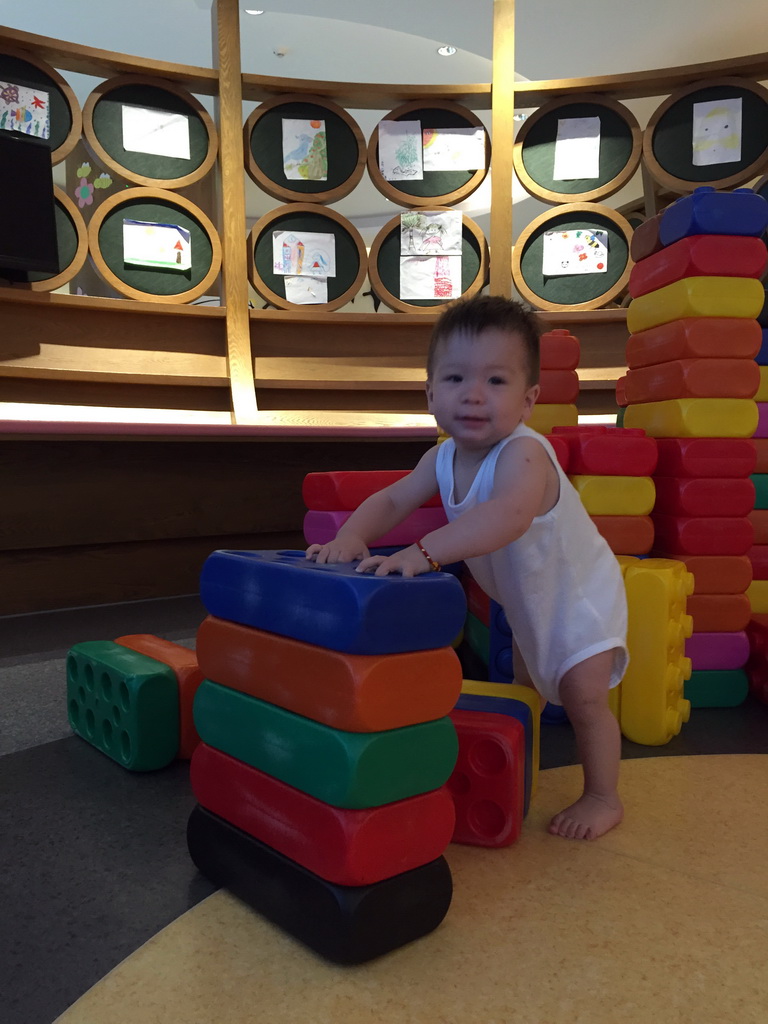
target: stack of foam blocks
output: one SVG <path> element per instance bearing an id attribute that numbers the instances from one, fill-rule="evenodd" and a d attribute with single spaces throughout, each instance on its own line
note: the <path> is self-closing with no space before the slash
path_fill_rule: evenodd
<path id="1" fill-rule="evenodd" d="M 696 580 L 687 608 L 693 618 L 693 634 L 685 646 L 694 668 L 684 693 L 694 707 L 734 706 L 744 700 L 748 686 L 743 668 L 748 652 L 745 631 L 749 619 L 750 549 L 754 540 L 750 514 L 754 501 L 754 448 L 751 439 L 759 420 L 755 400 L 760 375 L 754 360 L 760 346 L 760 327 L 756 319 L 764 302 L 760 276 L 765 268 L 766 249 L 760 237 L 768 222 L 768 203 L 749 189 L 723 193 L 701 187 L 677 201 L 635 233 L 632 244 L 631 302 L 628 311 L 627 375 L 623 382 L 624 425 L 642 428 L 659 441 L 656 486 L 654 554 L 683 561 Z"/>
<path id="2" fill-rule="evenodd" d="M 577 402 L 579 393 L 579 381 L 577 370 L 580 359 L 580 341 L 566 329 L 556 329 L 542 334 L 540 340 L 540 394 L 527 425 L 541 433 L 548 434 L 557 426 L 574 425 L 578 422 Z"/>
<path id="3" fill-rule="evenodd" d="M 461 668 L 450 642 L 462 626 L 466 606 L 459 581 L 448 573 L 432 573 L 411 579 L 357 573 L 352 565 L 316 565 L 300 552 L 216 551 L 206 560 L 201 577 L 201 598 L 209 614 L 200 627 L 196 649 L 204 677 L 195 697 L 194 717 L 201 740 L 191 762 L 191 783 L 198 802 L 188 823 L 188 850 L 200 871 L 325 958 L 343 964 L 362 963 L 429 933 L 442 921 L 451 901 L 452 881 L 443 853 L 455 830 L 454 802 L 446 785 L 455 765 L 459 743 L 450 716 L 461 688 Z"/>

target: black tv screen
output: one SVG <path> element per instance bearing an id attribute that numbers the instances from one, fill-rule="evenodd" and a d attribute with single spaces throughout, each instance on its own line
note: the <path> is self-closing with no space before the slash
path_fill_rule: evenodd
<path id="1" fill-rule="evenodd" d="M 0 134 L 0 243 L 0 277 L 13 280 L 23 279 L 26 273 L 31 271 L 59 273 L 59 266 L 51 156 L 50 147 L 41 142 L 31 140 L 3 130 Z"/>

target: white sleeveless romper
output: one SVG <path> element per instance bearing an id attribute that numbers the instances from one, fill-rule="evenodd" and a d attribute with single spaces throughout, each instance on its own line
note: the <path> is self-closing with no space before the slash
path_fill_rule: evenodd
<path id="1" fill-rule="evenodd" d="M 616 648 L 610 687 L 618 685 L 628 665 L 626 595 L 618 561 L 588 515 L 579 496 L 559 464 L 551 444 L 541 435 L 521 423 L 510 435 L 497 443 L 484 459 L 464 500 L 455 505 L 453 467 L 455 444 L 450 438 L 438 447 L 436 473 L 442 501 L 449 522 L 491 496 L 498 455 L 509 442 L 520 437 L 532 437 L 545 448 L 558 473 L 560 488 L 558 500 L 550 511 L 534 519 L 525 534 L 513 542 L 489 554 L 465 560 L 468 567 L 483 590 L 504 608 L 511 630 L 539 693 L 551 703 L 560 704 L 559 685 L 564 674 L 577 664 L 600 652 Z"/>

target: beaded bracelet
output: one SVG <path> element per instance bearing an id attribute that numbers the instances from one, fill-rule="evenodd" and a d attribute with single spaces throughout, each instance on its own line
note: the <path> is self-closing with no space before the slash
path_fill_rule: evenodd
<path id="1" fill-rule="evenodd" d="M 420 541 L 416 541 L 416 545 L 429 564 L 432 571 L 440 571 L 441 567 L 440 563 L 433 559 L 429 554 Z"/>

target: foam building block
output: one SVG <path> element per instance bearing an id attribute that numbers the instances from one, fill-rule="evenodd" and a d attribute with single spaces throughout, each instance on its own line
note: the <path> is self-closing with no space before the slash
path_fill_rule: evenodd
<path id="1" fill-rule="evenodd" d="M 750 438 L 692 437 L 657 438 L 658 458 L 657 472 L 659 476 L 674 477 L 739 478 L 749 477 L 754 471 L 756 460 L 755 442 Z"/>
<path id="2" fill-rule="evenodd" d="M 661 217 L 661 213 L 648 218 L 634 229 L 630 243 L 630 258 L 636 263 L 648 258 L 661 249 L 663 245 L 659 237 L 659 228 Z"/>
<path id="3" fill-rule="evenodd" d="M 645 435 L 644 431 L 608 427 L 601 425 L 590 425 L 588 429 L 581 426 L 574 428 L 555 428 L 553 437 L 561 440 L 568 448 L 568 466 L 564 469 L 572 474 L 648 477 L 655 471 L 657 459 L 657 441 Z"/>
<path id="4" fill-rule="evenodd" d="M 608 515 L 592 515 L 592 521 L 615 555 L 643 555 L 651 551 L 654 541 L 654 527 L 652 518 L 648 516 Z"/>
<path id="5" fill-rule="evenodd" d="M 748 516 L 749 521 L 753 529 L 753 534 L 754 544 L 758 545 L 763 544 L 768 544 L 768 510 L 753 509 Z"/>
<path id="6" fill-rule="evenodd" d="M 365 500 L 373 494 L 409 475 L 410 470 L 396 471 L 379 470 L 381 471 L 347 471 L 317 472 L 306 474 L 302 484 L 302 498 L 307 509 L 322 511 L 355 510 Z M 425 507 L 441 507 L 440 496 L 436 493 L 425 505 Z"/>
<path id="7" fill-rule="evenodd" d="M 689 517 L 747 517 L 754 505 L 755 489 L 751 479 L 671 477 L 656 476 L 654 480 L 656 489 L 655 512 L 667 515 Z"/>
<path id="8" fill-rule="evenodd" d="M 564 472 L 568 472 L 569 460 L 569 450 L 563 439 L 556 433 L 554 434 L 549 434 L 547 438 L 551 445 L 555 453 L 558 462 Z"/>
<path id="9" fill-rule="evenodd" d="M 740 278 L 716 276 L 686 278 L 633 300 L 627 309 L 627 327 L 631 334 L 647 330 L 661 324 L 689 317 L 740 317 L 755 319 L 762 306 L 764 294 L 760 281 L 750 278 Z"/>
<path id="10" fill-rule="evenodd" d="M 752 567 L 748 556 L 706 555 L 690 555 L 680 557 L 694 577 L 694 594 L 740 594 L 746 591 L 752 579 Z"/>
<path id="11" fill-rule="evenodd" d="M 449 908 L 452 896 L 452 881 L 449 867 L 442 856 L 425 865 L 368 886 L 339 886 L 322 878 L 198 805 L 194 809 L 187 825 L 187 842 L 190 855 L 197 868 L 214 884 L 226 888 L 253 909 L 331 962 L 348 965 L 366 962 L 428 934 L 442 922 Z"/>
<path id="12" fill-rule="evenodd" d="M 457 703 L 456 710 L 471 712 L 480 712 L 506 715 L 518 721 L 523 725 L 525 733 L 525 744 L 524 815 L 528 812 L 534 792 L 533 780 L 534 774 L 534 756 L 533 751 L 534 719 L 538 719 L 538 712 L 532 713 L 528 704 L 510 697 L 500 697 L 466 693 L 462 693 Z"/>
<path id="13" fill-rule="evenodd" d="M 758 473 L 768 473 L 768 439 L 762 439 L 752 438 L 752 444 L 755 450 L 755 460 L 754 471 Z"/>
<path id="14" fill-rule="evenodd" d="M 693 671 L 684 688 L 685 695 L 692 708 L 722 708 L 739 706 L 743 703 L 749 693 L 749 682 L 746 672 L 741 669 L 715 671 Z"/>
<path id="15" fill-rule="evenodd" d="M 624 412 L 624 424 L 628 427 L 640 427 L 652 436 L 660 438 L 685 438 L 692 437 L 715 438 L 751 438 L 758 426 L 758 406 L 754 401 L 747 399 L 719 398 L 681 398 L 681 399 L 629 405 Z"/>
<path id="16" fill-rule="evenodd" d="M 610 515 L 643 516 L 648 515 L 654 507 L 655 493 L 654 481 L 649 477 L 582 475 L 569 475 L 571 482 L 578 493 L 589 515 Z"/>
<path id="17" fill-rule="evenodd" d="M 662 244 L 667 247 L 681 238 L 693 235 L 732 235 L 761 236 L 768 225 L 768 203 L 758 194 L 747 188 L 736 189 L 731 192 L 718 192 L 711 186 L 699 186 L 689 195 L 682 197 L 671 204 L 661 213 L 659 225 L 659 237 Z"/>
<path id="18" fill-rule="evenodd" d="M 360 808 L 373 807 L 403 799 L 437 788 L 446 782 L 454 766 L 457 754 L 456 734 L 449 718 L 376 733 L 353 733 L 335 729 L 206 679 L 198 689 L 194 704 L 195 724 L 204 742 L 312 796 L 338 807 Z"/>
<path id="19" fill-rule="evenodd" d="M 197 803 L 328 881 L 341 885 L 368 885 L 428 863 L 441 855 L 452 838 L 456 818 L 452 796 L 446 787 L 374 808 L 344 809 L 327 804 L 205 744 L 200 744 L 191 762 L 190 781 Z"/>
<path id="20" fill-rule="evenodd" d="M 487 672 L 490 656 L 490 631 L 488 626 L 471 613 L 468 612 L 465 624 L 464 635 L 466 641 L 472 652 L 481 660 Z"/>
<path id="21" fill-rule="evenodd" d="M 760 545 L 753 545 L 747 554 L 752 568 L 752 577 L 756 580 L 768 580 L 768 545 L 764 544 Z"/>
<path id="22" fill-rule="evenodd" d="M 755 398 L 760 382 L 760 373 L 756 363 L 752 360 L 744 358 L 735 359 L 725 358 L 714 359 L 703 358 L 671 361 L 628 371 L 626 376 L 625 389 L 627 401 L 631 404 L 652 401 L 661 401 L 685 398 Z"/>
<path id="23" fill-rule="evenodd" d="M 738 669 L 744 666 L 749 656 L 749 640 L 746 632 L 742 630 L 733 632 L 695 632 L 686 640 L 685 655 L 690 659 L 693 671 L 712 671 Z"/>
<path id="24" fill-rule="evenodd" d="M 541 390 L 538 401 L 544 404 L 571 404 L 577 401 L 579 394 L 579 379 L 575 370 L 551 370 L 541 369 L 539 382 Z"/>
<path id="25" fill-rule="evenodd" d="M 462 672 L 459 658 L 451 647 L 385 655 L 353 655 L 311 645 L 286 637 L 208 616 L 198 629 L 197 650 L 202 670 L 209 679 L 332 727 L 350 732 L 371 732 L 395 729 L 444 717 L 453 708 L 461 690 Z"/>
<path id="26" fill-rule="evenodd" d="M 750 654 L 745 667 L 750 693 L 763 703 L 768 704 L 768 616 L 756 614 L 751 619 L 746 629 L 750 647 Z"/>
<path id="27" fill-rule="evenodd" d="M 448 783 L 456 807 L 456 820 L 452 842 L 497 848 L 510 845 L 519 838 L 524 810 L 525 739 L 523 726 L 517 720 L 505 715 L 456 710 L 451 715 L 458 736 L 459 750 L 457 764 Z"/>
<path id="28" fill-rule="evenodd" d="M 110 641 L 87 641 L 73 646 L 68 652 L 66 664 L 68 718 L 73 731 L 126 769 L 134 771 L 150 771 L 165 767 L 176 758 L 179 747 L 179 692 L 177 679 L 172 669 L 154 659 Z"/>
<path id="29" fill-rule="evenodd" d="M 693 619 L 696 629 L 703 632 L 724 631 L 739 631 L 745 629 L 750 617 L 751 609 L 748 593 L 736 594 L 694 594 L 688 599 L 688 610 Z"/>
<path id="30" fill-rule="evenodd" d="M 764 579 L 754 579 L 746 592 L 752 612 L 759 614 L 768 614 L 768 580 Z"/>
<path id="31" fill-rule="evenodd" d="M 751 236 L 705 234 L 684 237 L 634 265 L 631 272 L 628 288 L 631 298 L 637 298 L 685 278 L 697 276 L 723 276 L 753 278 L 760 278 L 765 270 L 766 258 L 765 246 L 760 238 Z"/>
<path id="32" fill-rule="evenodd" d="M 468 611 L 475 615 L 478 619 L 486 625 L 489 624 L 491 612 L 491 599 L 480 586 L 474 578 L 469 572 L 465 572 L 462 577 L 462 585 L 466 596 Z"/>
<path id="33" fill-rule="evenodd" d="M 578 421 L 578 410 L 576 404 L 548 404 L 536 402 L 531 415 L 525 424 L 540 433 L 547 435 L 553 432 L 554 427 L 566 425 L 576 425 Z"/>
<path id="34" fill-rule="evenodd" d="M 690 714 L 690 705 L 683 695 L 683 685 L 691 671 L 690 661 L 684 656 L 684 642 L 692 633 L 692 619 L 686 612 L 686 600 L 693 591 L 693 579 L 682 564 L 670 559 L 645 559 L 623 566 L 628 606 L 628 647 L 631 653 L 629 665 L 621 684 L 620 716 L 622 733 L 631 741 L 647 745 L 664 745 L 677 734 Z"/>
<path id="35" fill-rule="evenodd" d="M 764 403 L 768 401 L 768 366 L 762 366 L 755 364 L 757 367 L 760 380 L 757 391 L 753 397 L 758 402 Z"/>
<path id="36" fill-rule="evenodd" d="M 531 796 L 535 797 L 537 791 L 540 760 L 540 699 L 538 693 L 529 687 L 513 682 L 496 682 L 480 680 L 464 679 L 461 690 L 464 695 L 497 698 L 522 702 L 530 710 L 532 732 L 530 737 L 531 785 Z"/>
<path id="37" fill-rule="evenodd" d="M 677 360 L 709 358 L 729 358 L 752 359 L 758 354 L 761 342 L 760 326 L 755 320 L 736 317 L 690 317 L 672 321 L 631 335 L 626 345 L 626 357 L 628 368 L 635 369 Z"/>
<path id="38" fill-rule="evenodd" d="M 577 338 L 567 329 L 556 329 L 543 333 L 540 337 L 540 366 L 542 370 L 574 370 L 578 367 L 580 356 L 580 344 Z"/>
<path id="39" fill-rule="evenodd" d="M 407 546 L 419 540 L 425 535 L 447 524 L 447 518 L 442 507 L 436 508 L 420 508 L 411 513 L 400 523 L 375 540 L 372 546 Z M 349 511 L 320 511 L 310 510 L 305 513 L 303 524 L 303 532 L 307 544 L 324 544 L 333 540 L 340 529 L 353 513 Z"/>
<path id="40" fill-rule="evenodd" d="M 654 513 L 652 517 L 655 530 L 655 547 L 673 557 L 692 555 L 746 555 L 753 543 L 754 533 L 750 520 L 746 518 L 710 517 L 677 517 Z"/>
<path id="41" fill-rule="evenodd" d="M 762 439 L 768 438 L 768 403 L 758 402 L 756 405 L 758 416 L 758 420 L 754 432 L 754 437 Z"/>
<path id="42" fill-rule="evenodd" d="M 760 509 L 768 509 L 768 474 L 756 473 L 751 476 L 751 481 L 754 487 L 755 493 L 754 507 Z"/>
<path id="43" fill-rule="evenodd" d="M 357 654 L 387 654 L 449 646 L 462 628 L 467 606 L 461 584 L 451 573 L 427 573 L 410 579 L 395 575 L 381 577 L 356 572 L 353 564 L 320 565 L 305 558 L 303 551 L 242 551 L 218 550 L 205 561 L 201 575 L 200 590 L 202 602 L 211 615 L 334 650 Z"/>
<path id="44" fill-rule="evenodd" d="M 177 755 L 179 759 L 189 759 L 200 740 L 194 725 L 192 707 L 195 693 L 203 677 L 198 664 L 195 652 L 171 641 L 149 634 L 135 634 L 117 637 L 115 642 L 152 658 L 168 666 L 174 671 L 178 683 L 180 716 L 179 723 L 179 747 Z"/>

